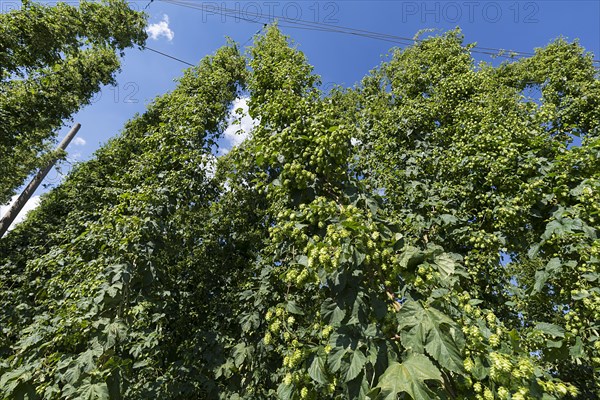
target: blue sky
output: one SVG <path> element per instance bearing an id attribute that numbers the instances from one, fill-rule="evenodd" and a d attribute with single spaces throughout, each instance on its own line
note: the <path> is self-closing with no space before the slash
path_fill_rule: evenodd
<path id="1" fill-rule="evenodd" d="M 462 29 L 467 43 L 474 42 L 483 47 L 530 52 L 560 36 L 570 39 L 578 38 L 583 46 L 600 58 L 600 1 L 595 1 L 313 1 L 210 1 L 186 0 L 192 4 L 217 11 L 191 9 L 160 0 L 154 0 L 146 10 L 149 15 L 149 31 L 155 35 L 148 39 L 147 46 L 194 64 L 224 44 L 226 35 L 241 43 L 246 43 L 263 24 L 245 21 L 238 17 L 256 20 L 256 13 L 365 30 L 411 38 L 420 30 L 430 28 L 440 32 L 458 27 Z M 105 87 L 91 103 L 74 116 L 74 121 L 82 123 L 79 139 L 68 148 L 70 161 L 89 159 L 95 150 L 121 130 L 125 121 L 142 112 L 152 99 L 176 87 L 174 80 L 180 76 L 186 65 L 147 50 L 131 49 L 126 52 L 115 87 Z M 296 29 L 281 27 L 306 55 L 325 84 L 353 85 L 378 64 L 394 44 L 384 41 L 344 34 Z M 59 182 L 61 176 L 53 170 L 45 183 Z M 133 8 L 142 9 L 149 3 L 145 0 L 131 3 Z M 226 9 L 236 10 L 233 14 L 225 17 L 217 13 Z M 478 55 L 479 60 L 494 61 L 489 55 Z M 65 135 L 70 127 L 66 126 L 59 133 L 59 138 Z M 62 170 L 69 169 L 66 163 Z M 280 25 L 291 25 L 281 21 Z"/>
<path id="2" fill-rule="evenodd" d="M 206 2 L 195 0 L 189 2 L 218 10 L 230 9 L 237 10 L 236 14 L 224 17 L 214 12 L 186 8 L 160 0 L 154 0 L 147 9 L 150 24 L 155 25 L 154 32 L 172 32 L 148 40 L 147 46 L 194 64 L 224 44 L 226 35 L 241 43 L 246 42 L 263 24 L 243 21 L 235 16 L 253 19 L 256 12 L 278 17 L 299 18 L 303 20 L 384 33 L 411 38 L 421 29 L 431 28 L 443 31 L 459 26 L 463 31 L 467 42 L 477 42 L 480 46 L 530 52 L 561 35 L 571 39 L 579 38 L 583 46 L 600 58 L 600 1 L 321 1 L 270 1 Z M 122 62 L 123 68 L 117 79 L 117 87 L 105 87 L 92 105 L 86 107 L 73 118 L 83 124 L 79 136 L 87 143 L 83 146 L 73 146 L 70 153 L 79 153 L 78 158 L 86 159 L 103 143 L 120 131 L 125 121 L 138 112 L 143 112 L 147 103 L 157 96 L 175 87 L 174 79 L 181 75 L 186 65 L 147 50 L 128 50 Z M 372 68 L 381 62 L 381 58 L 394 44 L 388 42 L 344 34 L 293 29 L 283 27 L 283 31 L 292 37 L 326 84 L 354 85 Z M 144 1 L 131 3 L 142 10 L 148 3 Z M 494 61 L 490 56 L 480 55 L 481 60 Z"/>

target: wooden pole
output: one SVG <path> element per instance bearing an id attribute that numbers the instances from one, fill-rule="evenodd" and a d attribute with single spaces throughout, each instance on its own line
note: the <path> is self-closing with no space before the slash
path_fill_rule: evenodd
<path id="1" fill-rule="evenodd" d="M 53 158 L 45 168 L 41 169 L 31 181 L 8 211 L 0 221 L 0 238 L 3 237 L 14 220 L 20 212 L 26 203 L 37 189 L 45 177 L 55 164 L 58 158 Z M 73 138 L 77 133 L 82 125 L 76 123 L 57 147 L 55 151 L 65 150 Z"/>

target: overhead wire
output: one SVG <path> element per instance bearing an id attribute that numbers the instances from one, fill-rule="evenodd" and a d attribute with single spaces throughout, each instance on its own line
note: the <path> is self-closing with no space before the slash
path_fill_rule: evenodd
<path id="1" fill-rule="evenodd" d="M 241 47 L 243 47 L 247 45 L 252 39 L 255 36 L 261 33 L 264 28 L 266 25 L 266 24 L 258 30 L 243 43 Z"/>
<path id="2" fill-rule="evenodd" d="M 156 53 L 169 58 L 190 66 L 195 66 L 195 65 L 179 58 L 172 56 L 168 54 L 154 49 L 147 46 L 143 46 L 143 49 L 149 50 Z"/>
<path id="3" fill-rule="evenodd" d="M 233 9 L 200 3 L 200 4 L 184 0 L 160 0 L 166 3 L 216 14 L 223 16 L 231 16 L 237 19 L 253 23 L 264 24 L 274 20 L 283 21 L 288 25 L 279 24 L 280 27 L 298 29 L 346 34 L 384 41 L 402 45 L 411 45 L 415 43 L 423 42 L 426 39 L 411 38 L 354 28 L 320 22 L 314 22 L 290 17 L 268 15 L 261 13 L 246 11 L 243 12 L 239 9 Z M 534 55 L 534 53 L 487 47 L 475 45 L 469 50 L 474 53 L 506 58 L 525 57 L 529 57 Z M 592 60 L 593 63 L 600 63 L 600 60 Z M 254 17 L 254 19 L 247 17 Z"/>
<path id="4" fill-rule="evenodd" d="M 188 62 L 160 51 L 150 48 L 146 46 L 142 46 L 143 49 L 146 49 L 156 53 L 160 55 L 164 56 L 182 63 L 189 66 L 194 66 L 194 64 Z M 145 7 L 144 6 L 144 11 L 148 9 L 150 5 L 155 1 L 153 0 L 149 0 Z"/>
<path id="5" fill-rule="evenodd" d="M 311 28 L 310 30 L 344 33 L 353 34 L 363 33 L 373 38 L 389 38 L 395 41 L 401 40 L 408 42 L 405 44 L 410 44 L 414 43 L 414 39 L 402 38 L 397 36 L 373 32 L 352 28 L 340 27 L 333 25 L 308 21 L 304 20 L 285 17 L 276 17 L 267 15 L 260 13 L 244 12 L 245 15 L 257 17 L 258 19 L 247 18 L 240 15 L 240 10 L 231 9 L 223 7 L 217 8 L 202 4 L 195 4 L 187 1 L 175 0 L 163 0 L 164 2 L 188 8 L 211 12 L 224 16 L 232 16 L 237 19 L 243 20 L 248 22 L 260 24 L 271 22 L 275 19 L 282 20 L 292 24 L 298 25 L 301 27 Z M 290 27 L 299 28 L 293 26 L 280 24 L 279 26 L 286 27 Z"/>

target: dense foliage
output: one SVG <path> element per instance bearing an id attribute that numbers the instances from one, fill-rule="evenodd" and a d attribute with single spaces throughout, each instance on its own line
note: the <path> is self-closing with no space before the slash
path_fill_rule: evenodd
<path id="1" fill-rule="evenodd" d="M 33 170 L 44 164 L 48 156 L 47 151 L 55 130 L 61 126 L 64 120 L 88 103 L 101 86 L 114 83 L 114 74 L 120 68 L 119 56 L 125 48 L 144 44 L 146 38 L 144 14 L 131 10 L 125 0 L 105 0 L 101 2 L 81 2 L 78 8 L 61 2 L 54 6 L 24 0 L 21 8 L 0 14 L 0 160 L 0 204 L 6 203 L 15 190 Z"/>
<path id="2" fill-rule="evenodd" d="M 600 83 L 590 57 L 578 44 L 557 40 L 529 58 L 494 66 L 475 62 L 458 31 L 417 41 L 413 47 L 394 51 L 355 88 L 324 93 L 303 54 L 292 47 L 274 26 L 257 39 L 246 58 L 231 44 L 187 71 L 174 91 L 153 101 L 146 113 L 131 120 L 120 135 L 74 171 L 61 186 L 46 195 L 40 207 L 0 243 L 1 393 L 3 398 L 356 399 L 440 398 L 515 399 L 599 398 L 600 394 L 600 275 L 598 259 Z M 249 112 L 258 122 L 248 140 L 217 160 L 213 155 L 235 98 L 249 95 Z M 581 145 L 571 146 L 573 136 L 581 137 Z"/>

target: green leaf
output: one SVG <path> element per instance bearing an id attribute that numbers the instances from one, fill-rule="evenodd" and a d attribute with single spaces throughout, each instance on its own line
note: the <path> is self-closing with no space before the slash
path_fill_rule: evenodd
<path id="1" fill-rule="evenodd" d="M 540 270 L 535 273 L 535 281 L 532 293 L 533 294 L 539 293 L 542 289 L 547 281 L 549 277 L 549 274 L 544 270 Z"/>
<path id="2" fill-rule="evenodd" d="M 337 325 L 345 318 L 346 312 L 339 307 L 337 303 L 332 299 L 326 299 L 323 303 L 320 310 L 323 317 L 327 320 L 330 325 Z"/>
<path id="3" fill-rule="evenodd" d="M 304 312 L 298 307 L 294 301 L 288 301 L 286 305 L 286 311 L 287 311 L 293 314 L 300 315 L 304 315 Z"/>
<path id="4" fill-rule="evenodd" d="M 536 243 L 531 246 L 527 254 L 530 259 L 532 259 L 537 256 L 538 253 L 541 246 L 539 243 Z"/>
<path id="5" fill-rule="evenodd" d="M 593 282 L 600 279 L 600 274 L 598 273 L 585 273 L 587 274 L 582 274 L 582 277 L 586 279 L 587 281 L 592 282 Z"/>
<path id="6" fill-rule="evenodd" d="M 4 391 L 0 393 L 10 393 L 13 391 L 23 383 L 28 384 L 28 381 L 31 380 L 32 376 L 31 372 L 26 369 L 22 367 L 8 372 L 3 374 L 0 378 L 0 387 Z"/>
<path id="7" fill-rule="evenodd" d="M 481 358 L 481 357 L 478 356 L 474 358 L 474 365 L 472 371 L 471 369 L 471 373 L 476 379 L 481 380 L 485 379 L 489 374 L 489 368 L 485 367 Z"/>
<path id="8" fill-rule="evenodd" d="M 277 391 L 278 399 L 285 400 L 289 400 L 293 398 L 294 388 L 294 386 L 290 384 L 290 385 L 283 383 L 282 383 L 278 386 Z"/>
<path id="9" fill-rule="evenodd" d="M 125 339 L 127 332 L 127 326 L 123 322 L 119 321 L 115 321 L 106 326 L 105 331 L 107 335 L 105 350 L 115 346 L 119 339 Z"/>
<path id="10" fill-rule="evenodd" d="M 328 379 L 327 379 L 324 360 L 318 355 L 314 355 L 310 366 L 308 370 L 309 375 L 312 379 L 321 384 L 325 384 L 328 383 Z"/>
<path id="11" fill-rule="evenodd" d="M 297 257 L 296 262 L 298 264 L 307 267 L 308 265 L 308 257 L 305 255 L 301 255 Z M 296 229 L 300 230 L 309 225 L 303 224 L 298 224 L 298 223 L 295 225 Z"/>
<path id="12" fill-rule="evenodd" d="M 454 216 L 450 214 L 443 214 L 441 215 L 440 216 L 441 221 L 442 220 L 445 225 L 454 224 L 459 220 Z"/>
<path id="13" fill-rule="evenodd" d="M 366 371 L 362 370 L 358 377 L 351 381 L 347 383 L 348 398 L 352 399 L 361 400 L 367 399 L 368 393 L 370 388 L 366 376 L 365 372 Z"/>
<path id="14" fill-rule="evenodd" d="M 407 301 L 398 314 L 400 335 L 403 346 L 417 353 L 422 353 L 424 349 L 443 367 L 458 373 L 464 373 L 463 360 L 461 353 L 464 343 L 463 334 L 453 320 L 432 306 L 425 308 L 417 301 Z"/>
<path id="15" fill-rule="evenodd" d="M 456 263 L 454 259 L 449 255 L 445 253 L 435 256 L 434 261 L 442 277 L 442 278 L 446 278 L 451 275 L 455 272 Z"/>
<path id="16" fill-rule="evenodd" d="M 241 342 L 234 346 L 234 350 L 233 354 L 235 366 L 239 368 L 243 364 L 246 359 L 251 357 L 253 350 L 252 346 L 246 346 L 245 342 Z"/>
<path id="17" fill-rule="evenodd" d="M 443 367 L 454 372 L 460 373 L 464 373 L 463 360 L 462 356 L 450 333 L 444 328 L 444 325 L 433 323 L 430 328 L 427 336 L 425 348 L 428 354 L 430 355 Z"/>
<path id="18" fill-rule="evenodd" d="M 79 399 L 88 400 L 105 400 L 109 399 L 109 392 L 107 384 L 105 382 L 95 383 L 92 384 L 88 377 L 80 388 L 79 393 Z"/>
<path id="19" fill-rule="evenodd" d="M 351 344 L 350 340 L 346 337 L 335 332 L 330 335 L 329 344 L 332 348 L 330 352 L 327 356 L 327 363 L 329 371 L 333 373 L 338 372 L 341 368 L 343 363 L 344 357 L 350 350 L 349 349 Z"/>
<path id="20" fill-rule="evenodd" d="M 80 354 L 80 355 L 77 359 L 77 364 L 83 371 L 88 372 L 94 369 L 96 365 L 94 359 L 95 356 L 93 350 L 89 349 L 84 352 Z"/>
<path id="21" fill-rule="evenodd" d="M 422 251 L 414 246 L 409 246 L 404 249 L 398 261 L 399 265 L 406 269 L 411 270 L 415 269 L 418 265 L 422 263 L 424 259 L 424 255 Z"/>
<path id="22" fill-rule="evenodd" d="M 562 264 L 560 259 L 558 258 L 554 258 L 550 259 L 545 267 L 545 269 L 552 277 L 554 273 L 560 272 Z"/>
<path id="23" fill-rule="evenodd" d="M 540 331 L 544 333 L 545 334 L 555 337 L 559 337 L 564 338 L 565 334 L 565 329 L 557 325 L 548 323 L 542 323 L 544 322 L 536 324 L 535 329 Z"/>
<path id="24" fill-rule="evenodd" d="M 259 315 L 256 311 L 247 315 L 243 316 L 240 322 L 241 322 L 241 327 L 244 332 L 249 332 L 252 330 L 257 328 L 260 322 L 259 321 Z"/>
<path id="25" fill-rule="evenodd" d="M 571 295 L 572 299 L 575 300 L 581 300 L 590 296 L 591 295 L 588 290 L 584 289 L 580 289 L 582 290 L 579 290 L 575 293 Z"/>
<path id="26" fill-rule="evenodd" d="M 548 339 L 546 343 L 548 348 L 561 348 L 563 345 L 563 341 L 561 340 L 555 341 L 549 340 Z"/>
<path id="27" fill-rule="evenodd" d="M 79 366 L 77 365 L 73 365 L 64 373 L 63 377 L 66 383 L 68 383 L 74 385 L 78 381 L 81 374 L 81 371 Z"/>
<path id="28" fill-rule="evenodd" d="M 398 325 L 398 329 L 402 330 L 403 328 L 407 327 L 411 327 L 419 324 L 422 319 L 423 308 L 419 302 L 410 300 L 404 303 L 401 308 L 399 313 L 397 315 Z"/>
<path id="29" fill-rule="evenodd" d="M 570 356 L 574 358 L 580 358 L 584 356 L 583 345 L 582 339 L 580 337 L 576 337 L 576 340 L 574 345 L 570 347 L 569 352 Z"/>
<path id="30" fill-rule="evenodd" d="M 422 323 L 417 323 L 409 330 L 402 330 L 400 333 L 401 342 L 404 348 L 412 352 L 421 354 L 425 352 L 425 345 L 428 332 L 426 331 L 426 327 Z"/>
<path id="31" fill-rule="evenodd" d="M 367 358 L 360 349 L 356 349 L 351 355 L 350 365 L 345 375 L 344 382 L 348 382 L 356 378 L 360 373 L 362 369 L 367 361 Z"/>
<path id="32" fill-rule="evenodd" d="M 383 400 L 396 400 L 399 394 L 405 392 L 415 400 L 427 400 L 432 399 L 433 395 L 427 386 L 426 381 L 435 381 L 442 382 L 442 377 L 440 372 L 430 360 L 426 356 L 418 354 L 411 354 L 403 363 L 393 362 L 386 370 L 379 380 L 377 387 L 381 389 L 380 396 Z"/>
<path id="33" fill-rule="evenodd" d="M 354 249 L 352 257 L 352 260 L 355 266 L 359 266 L 362 264 L 366 257 L 366 254 L 359 251 L 355 248 Z"/>

